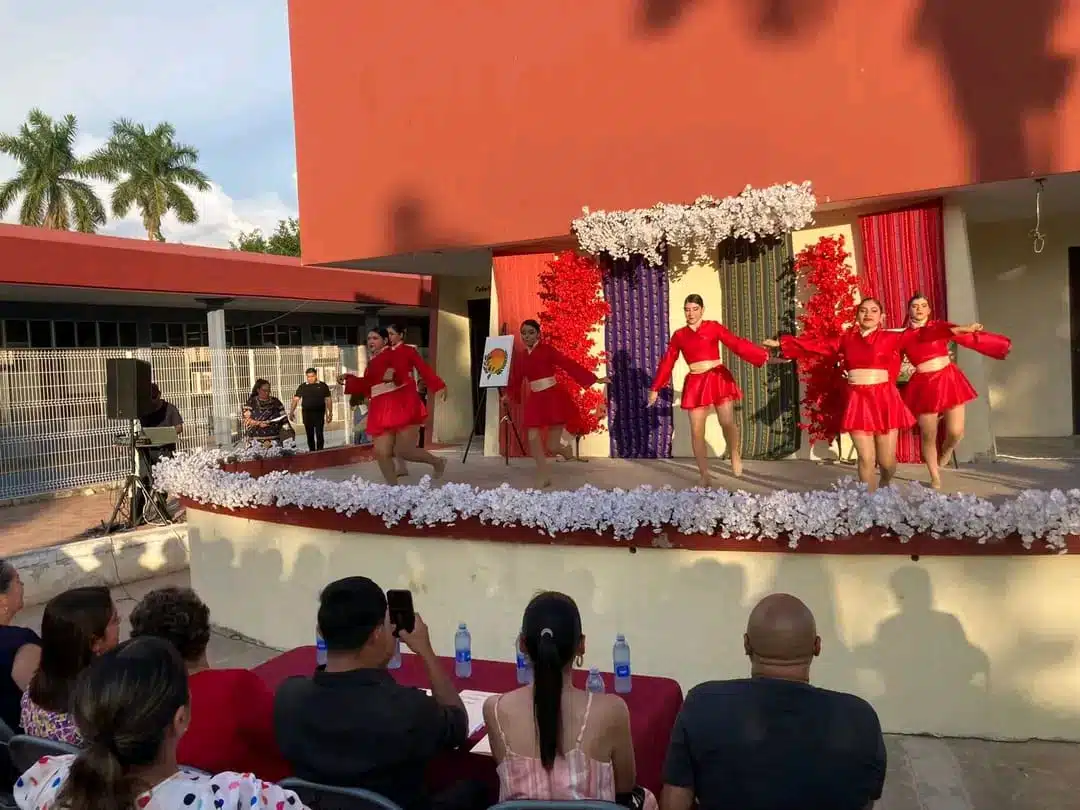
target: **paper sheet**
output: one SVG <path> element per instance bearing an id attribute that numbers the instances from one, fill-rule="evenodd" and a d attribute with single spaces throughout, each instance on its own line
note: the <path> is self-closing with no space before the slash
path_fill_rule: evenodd
<path id="1" fill-rule="evenodd" d="M 470 753 L 491 756 L 492 754 L 490 739 L 489 735 L 485 735 L 470 751 Z"/>
<path id="2" fill-rule="evenodd" d="M 471 737 L 484 728 L 483 706 L 487 699 L 497 693 L 486 692 L 471 690 L 464 690 L 459 694 L 467 711 L 469 726 L 469 736 Z"/>

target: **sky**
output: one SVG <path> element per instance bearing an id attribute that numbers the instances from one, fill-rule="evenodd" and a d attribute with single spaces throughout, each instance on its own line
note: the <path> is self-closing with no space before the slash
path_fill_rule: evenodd
<path id="1" fill-rule="evenodd" d="M 0 92 L 0 132 L 14 134 L 34 106 L 57 119 L 69 113 L 76 115 L 80 129 L 77 152 L 90 152 L 105 141 L 112 121 L 125 116 L 150 127 L 164 120 L 174 124 L 178 140 L 199 149 L 199 165 L 214 183 L 210 192 L 190 191 L 200 215 L 200 223 L 185 227 L 169 217 L 162 228 L 167 241 L 226 247 L 238 232 L 258 228 L 271 232 L 279 219 L 298 214 L 286 0 L 186 0 L 182 4 L 128 0 L 88 3 L 83 0 L 49 0 L 37 4 L 24 0 L 0 0 L 0 49 L 10 70 Z M 111 220 L 101 233 L 146 238 L 137 213 L 133 210 L 125 220 Z M 0 183 L 14 174 L 16 163 L 0 154 Z M 17 222 L 17 203 L 5 214 L 4 221 Z M 107 206 L 108 187 L 101 194 Z"/>

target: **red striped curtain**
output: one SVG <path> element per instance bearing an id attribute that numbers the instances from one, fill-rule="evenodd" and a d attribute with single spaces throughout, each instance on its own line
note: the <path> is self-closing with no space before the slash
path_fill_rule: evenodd
<path id="1" fill-rule="evenodd" d="M 494 257 L 493 272 L 498 309 L 499 334 L 518 334 L 522 322 L 527 319 L 536 319 L 541 307 L 539 277 L 553 258 L 552 253 Z M 527 439 L 523 430 L 523 409 L 520 405 L 510 406 L 511 417 L 519 432 L 522 442 L 527 446 Z M 510 437 L 510 456 L 519 458 L 522 454 L 511 432 Z M 506 453 L 505 442 L 507 435 L 500 424 L 499 433 L 500 451 Z M 515 344 L 515 352 L 524 350 L 518 337 Z"/>
<path id="2" fill-rule="evenodd" d="M 942 201 L 938 199 L 921 205 L 884 213 L 861 216 L 859 222 L 863 253 L 863 271 L 860 279 L 863 295 L 880 299 L 884 310 L 886 327 L 899 328 L 907 321 L 906 304 L 917 292 L 927 297 L 935 317 L 947 319 L 947 312 Z M 922 463 L 918 430 L 901 432 L 898 443 L 898 461 L 905 463 Z"/>

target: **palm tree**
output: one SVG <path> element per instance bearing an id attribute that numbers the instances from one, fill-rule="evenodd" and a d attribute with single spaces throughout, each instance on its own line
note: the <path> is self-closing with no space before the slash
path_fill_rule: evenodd
<path id="1" fill-rule="evenodd" d="M 122 178 L 116 183 L 111 196 L 111 207 L 114 217 L 123 218 L 135 205 L 141 216 L 149 240 L 164 241 L 161 229 L 163 219 L 171 211 L 182 224 L 196 224 L 199 218 L 195 205 L 186 188 L 208 191 L 211 187 L 207 176 L 197 168 L 198 152 L 193 146 L 175 142 L 175 127 L 164 121 L 148 131 L 145 126 L 122 118 L 112 124 L 112 133 L 108 143 L 91 158 L 93 165 L 106 172 L 113 179 Z"/>
<path id="2" fill-rule="evenodd" d="M 101 200 L 87 180 L 106 179 L 103 171 L 88 160 L 77 157 L 73 151 L 78 129 L 76 118 L 70 114 L 57 121 L 35 107 L 16 135 L 0 134 L 0 152 L 13 158 L 22 165 L 17 173 L 0 186 L 0 217 L 20 197 L 19 221 L 22 225 L 83 232 L 92 233 L 106 222 L 106 212 Z"/>

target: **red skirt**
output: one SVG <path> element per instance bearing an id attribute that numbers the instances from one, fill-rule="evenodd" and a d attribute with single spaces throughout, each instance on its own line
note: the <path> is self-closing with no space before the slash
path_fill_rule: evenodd
<path id="1" fill-rule="evenodd" d="M 535 391 L 529 390 L 525 398 L 523 420 L 525 429 L 549 427 L 568 424 L 574 414 L 574 405 L 569 393 L 558 384 L 541 391 Z"/>
<path id="2" fill-rule="evenodd" d="M 701 374 L 688 374 L 685 378 L 681 400 L 681 409 L 688 410 L 704 407 L 717 406 L 729 401 L 738 401 L 742 399 L 742 393 L 728 368 L 723 365 L 718 365 L 709 371 Z"/>
<path id="3" fill-rule="evenodd" d="M 926 372 L 915 372 L 903 388 L 902 396 L 909 409 L 916 415 L 936 413 L 940 414 L 950 409 L 977 399 L 977 393 L 966 376 L 953 362 L 939 370 Z"/>
<path id="4" fill-rule="evenodd" d="M 369 398 L 366 433 L 373 437 L 386 433 L 397 433 L 410 427 L 423 425 L 427 419 L 427 410 L 419 395 L 414 381 L 409 380 L 396 390 Z"/>
<path id="5" fill-rule="evenodd" d="M 864 432 L 876 434 L 883 434 L 895 429 L 907 429 L 915 425 L 917 420 L 905 404 L 894 382 L 886 382 L 869 385 L 858 385 L 848 384 L 845 407 L 840 426 L 844 432 Z"/>

